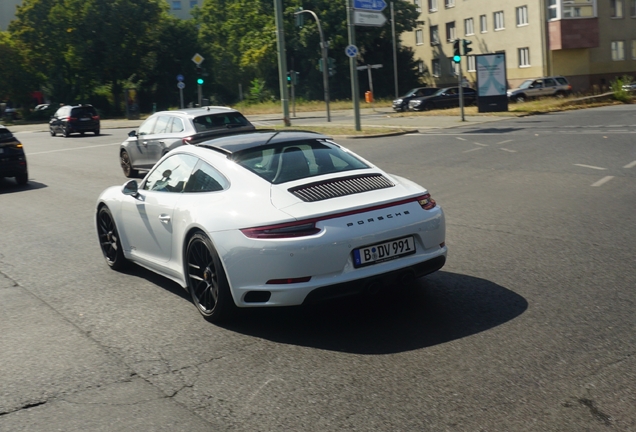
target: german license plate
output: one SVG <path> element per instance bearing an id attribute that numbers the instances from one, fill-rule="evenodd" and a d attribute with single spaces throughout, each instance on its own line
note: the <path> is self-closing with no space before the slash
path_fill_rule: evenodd
<path id="1" fill-rule="evenodd" d="M 354 263 L 354 267 L 362 267 L 395 259 L 403 256 L 412 254 L 416 252 L 413 236 L 401 238 L 353 250 Z"/>
<path id="2" fill-rule="evenodd" d="M 81 118 L 80 121 L 88 121 L 92 119 L 89 117 L 83 117 L 85 118 Z"/>

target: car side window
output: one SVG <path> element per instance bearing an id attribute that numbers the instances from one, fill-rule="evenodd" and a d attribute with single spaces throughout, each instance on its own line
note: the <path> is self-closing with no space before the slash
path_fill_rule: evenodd
<path id="1" fill-rule="evenodd" d="M 151 134 L 155 123 L 157 119 L 157 117 L 152 117 L 148 119 L 143 123 L 142 123 L 139 129 L 139 135 L 146 135 Z"/>
<path id="2" fill-rule="evenodd" d="M 562 77 L 557 77 L 556 79 L 559 84 L 562 85 L 567 85 L 568 83 L 566 79 Z"/>
<path id="3" fill-rule="evenodd" d="M 183 192 L 185 186 L 190 177 L 193 170 L 198 160 L 195 156 L 184 154 L 176 154 L 166 159 L 155 167 L 149 175 L 142 187 L 143 190 L 165 192 L 171 192 L 176 193 Z"/>
<path id="4" fill-rule="evenodd" d="M 183 120 L 177 117 L 173 117 L 172 121 L 171 130 L 172 133 L 179 133 L 184 131 L 184 125 Z"/>
<path id="5" fill-rule="evenodd" d="M 160 134 L 164 133 L 169 132 L 169 128 L 171 124 L 171 117 L 166 115 L 162 115 L 158 117 L 152 132 L 154 134 Z"/>
<path id="6" fill-rule="evenodd" d="M 209 192 L 220 191 L 229 188 L 229 183 L 218 171 L 208 164 L 200 160 L 199 160 L 185 186 L 184 192 Z"/>
<path id="7" fill-rule="evenodd" d="M 557 85 L 554 79 L 546 78 L 544 81 L 546 87 L 550 87 L 555 86 Z"/>

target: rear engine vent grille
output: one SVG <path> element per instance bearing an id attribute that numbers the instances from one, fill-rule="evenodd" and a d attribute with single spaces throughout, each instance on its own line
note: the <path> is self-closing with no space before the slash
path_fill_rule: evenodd
<path id="1" fill-rule="evenodd" d="M 289 189 L 290 192 L 305 202 L 313 202 L 375 190 L 387 188 L 395 186 L 393 183 L 383 176 L 378 174 L 367 174 L 340 178 L 303 185 Z"/>

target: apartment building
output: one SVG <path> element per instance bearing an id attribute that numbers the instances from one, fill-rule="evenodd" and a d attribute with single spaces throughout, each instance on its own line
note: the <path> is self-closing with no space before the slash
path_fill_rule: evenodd
<path id="1" fill-rule="evenodd" d="M 196 7 L 202 5 L 204 0 L 167 0 L 169 7 L 169 12 L 177 18 L 186 19 L 192 18 L 192 10 Z M 22 4 L 22 0 L 0 0 L 0 31 L 7 31 L 10 22 L 15 19 L 16 9 L 17 6 Z"/>
<path id="2" fill-rule="evenodd" d="M 636 0 L 409 0 L 414 2 L 420 13 L 420 25 L 412 32 L 401 34 L 401 43 L 413 49 L 421 71 L 427 73 L 426 81 L 433 86 L 457 85 L 458 66 L 452 62 L 454 39 L 464 39 L 472 42 L 470 55 L 462 58 L 463 74 L 470 83 L 476 82 L 475 54 L 505 52 L 508 84 L 512 89 L 526 79 L 561 74 L 569 79 L 575 91 L 588 91 L 594 88 L 606 88 L 614 78 L 624 75 L 636 76 Z"/>

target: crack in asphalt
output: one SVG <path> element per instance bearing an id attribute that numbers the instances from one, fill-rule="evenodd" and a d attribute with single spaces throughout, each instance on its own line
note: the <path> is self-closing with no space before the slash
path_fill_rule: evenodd
<path id="1" fill-rule="evenodd" d="M 593 417 L 594 417 L 602 422 L 607 426 L 611 426 L 613 419 L 611 416 L 601 411 L 596 405 L 594 401 L 586 398 L 580 398 L 576 400 L 582 405 L 588 408 Z"/>

